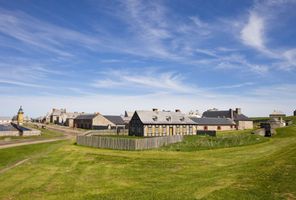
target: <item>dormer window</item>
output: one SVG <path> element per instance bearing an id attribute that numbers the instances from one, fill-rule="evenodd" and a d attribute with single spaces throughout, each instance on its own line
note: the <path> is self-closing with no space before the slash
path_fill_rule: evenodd
<path id="1" fill-rule="evenodd" d="M 185 119 L 186 118 L 182 117 L 181 116 L 180 121 L 184 121 Z"/>
<path id="2" fill-rule="evenodd" d="M 152 117 L 153 121 L 157 121 L 157 116 L 154 116 Z"/>
<path id="3" fill-rule="evenodd" d="M 167 116 L 166 119 L 167 121 L 171 121 L 171 117 L 169 116 Z"/>

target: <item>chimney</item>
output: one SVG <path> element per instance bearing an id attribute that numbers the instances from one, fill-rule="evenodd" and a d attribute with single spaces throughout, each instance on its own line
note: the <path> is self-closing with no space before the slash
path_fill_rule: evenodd
<path id="1" fill-rule="evenodd" d="M 233 114 L 233 110 L 231 109 L 229 109 L 230 114 L 230 118 L 233 119 L 234 118 Z"/>
<path id="2" fill-rule="evenodd" d="M 179 109 L 175 109 L 175 112 L 179 112 L 180 114 L 181 110 Z"/>
<path id="3" fill-rule="evenodd" d="M 153 112 L 157 112 L 159 110 L 157 108 L 153 108 L 152 110 Z"/>
<path id="4" fill-rule="evenodd" d="M 241 113 L 241 108 L 236 108 L 236 112 L 239 116 Z"/>

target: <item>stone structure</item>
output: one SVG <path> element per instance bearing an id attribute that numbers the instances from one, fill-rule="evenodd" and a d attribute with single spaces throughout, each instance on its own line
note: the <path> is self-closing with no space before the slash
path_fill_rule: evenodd
<path id="1" fill-rule="evenodd" d="M 21 105 L 20 107 L 17 114 L 17 123 L 18 125 L 22 125 L 24 121 L 24 113 Z"/>
<path id="2" fill-rule="evenodd" d="M 78 128 L 91 129 L 101 130 L 108 129 L 124 129 L 125 125 L 124 124 L 123 118 L 122 120 L 121 116 L 110 116 L 106 115 L 104 116 L 99 113 L 96 113 L 92 114 L 84 114 L 80 115 L 75 118 L 74 119 L 74 127 Z"/>
<path id="3" fill-rule="evenodd" d="M 242 113 L 240 108 L 236 108 L 235 110 L 231 109 L 227 110 L 222 110 L 212 109 L 205 112 L 204 112 L 202 117 L 215 118 L 227 118 L 235 122 L 236 129 L 239 130 L 249 129 L 253 129 L 253 121 L 243 114 Z"/>
<path id="4" fill-rule="evenodd" d="M 186 115 L 182 113 L 178 110 L 175 110 L 178 112 L 162 111 L 158 111 L 156 108 L 151 111 L 135 111 L 135 112 L 129 124 L 129 136 L 157 136 L 180 135 L 192 135 L 196 134 L 196 123 L 192 120 Z"/>
<path id="5" fill-rule="evenodd" d="M 196 127 L 197 130 L 212 131 L 221 131 L 236 130 L 236 124 L 233 120 L 226 118 L 205 118 L 207 117 L 200 118 L 194 117 L 196 118 L 189 118 L 192 119 L 197 124 Z"/>
<path id="6" fill-rule="evenodd" d="M 0 136 L 37 136 L 41 135 L 41 131 L 33 129 L 30 129 L 23 126 L 16 124 L 12 123 L 10 124 L 0 125 Z"/>
<path id="7" fill-rule="evenodd" d="M 63 114 L 67 113 L 66 112 L 66 109 L 59 109 L 53 108 L 51 113 L 50 116 L 50 123 L 57 124 L 62 124 L 66 121 L 62 121 L 64 120 Z"/>
<path id="8" fill-rule="evenodd" d="M 283 118 L 286 116 L 283 112 L 279 111 L 275 111 L 274 109 L 273 114 L 272 112 L 269 116 L 270 118 L 269 122 L 272 128 L 276 128 L 283 127 L 287 124 L 286 123 Z"/>

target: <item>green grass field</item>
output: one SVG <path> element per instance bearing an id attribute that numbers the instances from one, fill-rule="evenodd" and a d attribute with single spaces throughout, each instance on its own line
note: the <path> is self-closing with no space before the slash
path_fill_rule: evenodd
<path id="1" fill-rule="evenodd" d="M 216 137 L 206 136 L 185 136 L 185 138 L 182 142 L 174 144 L 169 145 L 161 148 L 161 150 L 176 151 L 194 151 L 212 149 L 231 147 L 240 146 L 250 145 L 264 142 L 268 141 L 268 138 L 255 135 L 251 134 L 251 130 L 246 130 L 242 131 L 226 131 L 218 132 Z"/>
<path id="2" fill-rule="evenodd" d="M 144 151 L 122 151 L 98 149 L 73 145 L 74 141 L 68 141 L 34 145 L 0 150 L 0 170 L 26 158 L 30 158 L 27 162 L 0 174 L 0 199 L 183 199 L 296 199 L 296 126 L 279 129 L 277 135 L 265 141 L 254 144 L 252 139 L 240 138 L 247 143 L 241 144 L 231 139 L 218 144 L 214 150 L 210 145 L 208 150 L 197 151 L 193 145 L 198 141 L 192 137 L 188 139 L 188 144 L 178 147 L 180 151 L 173 148 Z M 230 133 L 221 133 L 220 137 L 230 137 L 234 135 L 245 135 L 245 132 Z"/>

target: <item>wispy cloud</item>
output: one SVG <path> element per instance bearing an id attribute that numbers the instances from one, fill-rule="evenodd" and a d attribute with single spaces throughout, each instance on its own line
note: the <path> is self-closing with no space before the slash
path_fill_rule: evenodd
<path id="1" fill-rule="evenodd" d="M 194 93 L 197 89 L 185 83 L 184 77 L 180 74 L 173 72 L 161 72 L 153 70 L 142 69 L 141 71 L 137 70 L 129 71 L 130 72 L 119 70 L 111 70 L 102 74 L 106 78 L 97 80 L 92 83 L 92 86 L 99 88 L 112 88 L 119 89 L 123 90 L 127 88 L 130 89 L 141 88 L 147 91 L 160 92 L 160 91 L 167 92 L 190 93 Z"/>
<path id="2" fill-rule="evenodd" d="M 8 80 L 0 79 L 0 84 L 3 83 L 1 84 L 6 84 L 19 86 L 26 87 L 41 88 L 49 88 L 51 87 L 41 85 L 39 84 L 30 83 L 17 81 Z"/>

